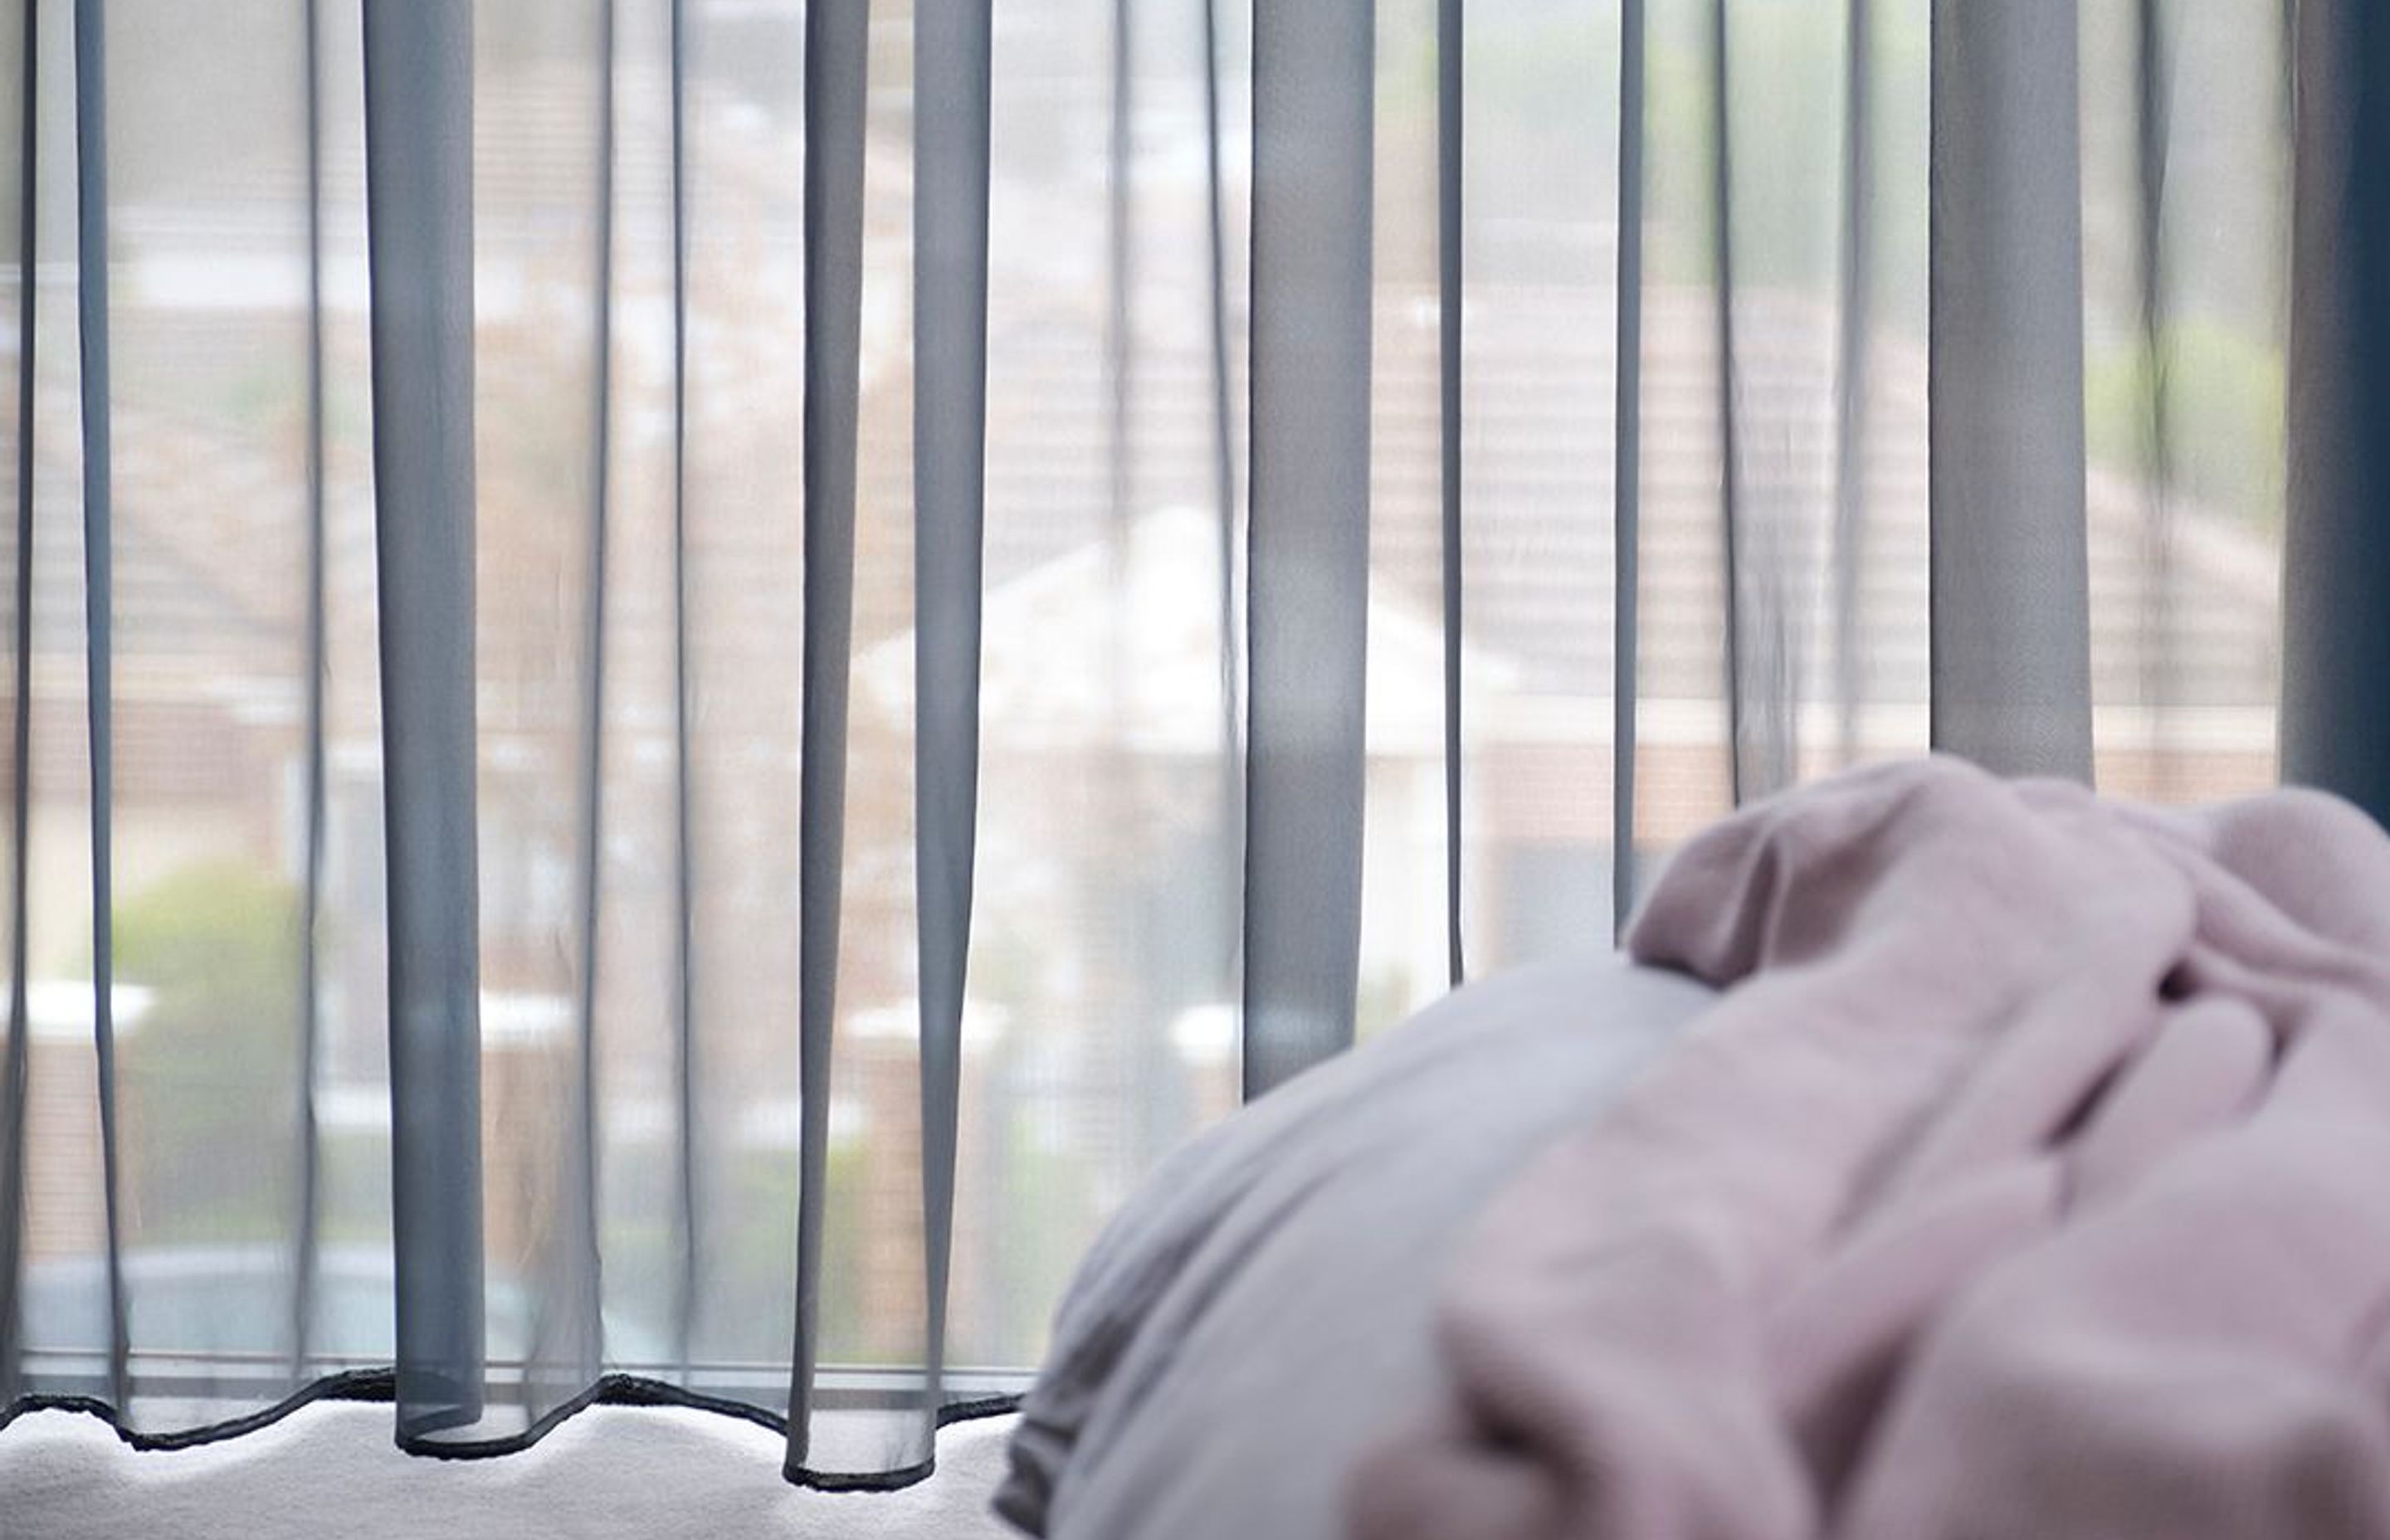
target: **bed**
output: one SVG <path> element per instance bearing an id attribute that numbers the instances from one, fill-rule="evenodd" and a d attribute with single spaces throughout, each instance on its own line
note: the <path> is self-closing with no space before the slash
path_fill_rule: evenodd
<path id="1" fill-rule="evenodd" d="M 1092 1250 L 1057 1319 L 1053 1354 L 1022 1408 L 996 1510 L 1047 1540 L 2265 1540 L 2390 1536 L 2390 836 L 2345 802 L 2292 789 L 2188 811 L 2104 800 L 2072 781 L 2001 780 L 1955 760 L 1875 765 L 1749 805 L 1680 849 L 1629 927 L 1628 956 L 1529 969 L 1461 990 L 1390 1034 L 1272 1093 L 1174 1158 Z"/>
<path id="2" fill-rule="evenodd" d="M 1014 1436 L 998 1509 L 1027 1532 L 1064 1540 L 1163 1534 L 1177 1540 L 1299 1540 L 1342 1534 L 1342 1487 L 1349 1464 L 1393 1415 L 1427 1405 L 1435 1371 L 1431 1331 L 1435 1289 L 1446 1260 L 1488 1197 L 1538 1150 L 1601 1109 L 1713 995 L 1688 977 L 1600 956 L 1530 968 L 1466 986 L 1405 1023 L 1274 1093 L 1173 1157 L 1091 1252 L 1057 1321 L 1058 1350 Z"/>

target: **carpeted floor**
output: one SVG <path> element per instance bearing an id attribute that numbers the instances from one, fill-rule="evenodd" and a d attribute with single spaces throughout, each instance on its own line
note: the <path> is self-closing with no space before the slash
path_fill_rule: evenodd
<path id="1" fill-rule="evenodd" d="M 640 1540 L 662 1536 L 736 1540 L 824 1536 L 842 1540 L 995 1540 L 1013 1533 L 987 1511 L 986 1500 L 1002 1469 L 1011 1417 L 958 1423 L 940 1434 L 936 1474 L 896 1494 L 828 1495 L 793 1488 L 779 1478 L 780 1440 L 761 1428 L 712 1414 L 674 1408 L 589 1407 L 529 1451 L 497 1459 L 450 1461 L 406 1457 L 392 1446 L 388 1405 L 321 1402 L 243 1439 L 168 1453 L 135 1452 L 93 1418 L 65 1413 L 28 1414 L 0 1434 L 0 1540 Z"/>

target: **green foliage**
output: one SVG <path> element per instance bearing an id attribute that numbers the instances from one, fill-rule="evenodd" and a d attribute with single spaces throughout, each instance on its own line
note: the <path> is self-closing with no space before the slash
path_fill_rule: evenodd
<path id="1" fill-rule="evenodd" d="M 2285 376 L 2281 353 L 2267 343 L 2213 321 L 2185 320 L 2164 329 L 2153 351 L 2134 343 L 2112 348 L 2089 360 L 2086 387 L 2087 435 L 2094 462 L 2120 473 L 2145 477 L 2152 456 L 2152 406 L 2161 389 L 2166 412 L 2167 448 L 2174 484 L 2186 498 L 2213 511 L 2267 526 L 2280 520 L 2284 494 Z"/>
<path id="2" fill-rule="evenodd" d="M 872 1362 L 882 1354 L 871 1328 L 875 1314 L 864 1268 L 866 1226 L 874 1218 L 865 1209 L 864 1187 L 868 1175 L 867 1152 L 857 1142 L 833 1138 L 829 1149 L 818 1330 L 823 1361 L 852 1364 Z"/>
<path id="3" fill-rule="evenodd" d="M 1400 1021 L 1410 1013 L 1411 987 L 1407 973 L 1398 966 L 1381 966 L 1367 973 L 1359 982 L 1356 1004 L 1356 1033 L 1364 1039 Z"/>
<path id="4" fill-rule="evenodd" d="M 1735 254 L 1739 284 L 1831 293 L 1839 274 L 1847 10 L 1838 0 L 1737 0 L 1729 16 Z M 1537 222 L 1564 208 L 1609 214 L 1618 148 L 1613 92 L 1620 64 L 1617 13 L 1568 5 L 1522 0 L 1471 19 L 1468 35 L 1468 196 L 1472 220 Z M 1669 286 L 1705 285 L 1714 279 L 1714 69 L 1712 19 L 1708 5 L 1663 0 L 1650 10 L 1647 60 L 1646 258 L 1651 281 Z M 1926 213 L 1924 87 L 1929 43 L 1924 6 L 1901 4 L 1875 13 L 1870 104 L 1878 127 L 1869 216 L 1878 316 L 1907 326 L 1922 326 Z M 1398 14 L 1381 6 L 1379 112 L 1381 225 L 1403 232 L 1432 229 L 1435 85 L 1433 8 L 1407 0 Z M 1381 253 L 1381 275 L 1433 255 L 1433 240 L 1400 238 Z M 1565 267 L 1548 276 L 1569 281 L 1606 280 L 1609 270 Z"/>
<path id="5" fill-rule="evenodd" d="M 1108 1216 L 1098 1197 L 1095 1163 L 1084 1150 L 1054 1149 L 1050 1143 L 1049 1114 L 1023 1108 L 1011 1114 L 1005 1142 L 1005 1187 L 1009 1197 L 992 1250 L 997 1318 L 983 1323 L 983 1340 L 970 1345 L 983 1363 L 1034 1363 L 1042 1359 L 1047 1346 L 1053 1303 L 1064 1296 L 1086 1245 Z"/>
<path id="6" fill-rule="evenodd" d="M 143 984 L 157 993 L 156 1016 L 166 1018 L 171 1005 L 229 1033 L 254 1035 L 261 1017 L 276 1019 L 270 1033 L 278 1045 L 288 1046 L 297 1002 L 291 984 L 298 956 L 298 900 L 289 884 L 262 873 L 252 865 L 229 861 L 193 865 L 149 887 L 118 908 L 113 930 L 115 965 L 121 980 Z"/>
<path id="7" fill-rule="evenodd" d="M 119 905 L 113 932 L 116 978 L 153 992 L 148 1011 L 122 1038 L 119 1054 L 126 1148 L 136 1231 L 143 1243 L 262 1238 L 277 1233 L 288 1215 L 290 1133 L 298 1094 L 298 913 L 290 886 L 241 863 L 210 863 L 185 868 Z"/>
<path id="8" fill-rule="evenodd" d="M 727 1211 L 739 1218 L 710 1239 L 714 1303 L 709 1309 L 702 1352 L 734 1361 L 780 1362 L 793 1352 L 794 1321 L 788 1292 L 798 1257 L 798 1220 L 802 1186 L 798 1161 L 792 1151 L 733 1149 L 723 1175 L 728 1187 Z M 831 1181 L 839 1179 L 833 1154 Z"/>

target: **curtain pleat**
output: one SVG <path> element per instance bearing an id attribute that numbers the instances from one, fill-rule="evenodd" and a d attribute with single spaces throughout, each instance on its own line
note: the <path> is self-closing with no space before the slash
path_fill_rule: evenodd
<path id="1" fill-rule="evenodd" d="M 2176 596 L 2172 422 L 2174 392 L 2168 385 L 2168 340 L 2172 324 L 2165 225 L 2172 92 L 2165 0 L 2135 0 L 2133 19 L 2135 240 L 2139 339 L 2147 384 L 2145 408 L 2145 510 L 2141 562 L 2145 576 L 2139 628 L 2143 635 L 2141 693 L 2147 704 L 2161 708 L 2179 699 L 2178 648 L 2173 643 Z"/>
<path id="2" fill-rule="evenodd" d="M 0 1064 L 0 1417 L 80 1396 L 148 1444 L 224 1437 L 325 1392 L 394 1398 L 402 1444 L 455 1457 L 516 1450 L 594 1399 L 699 1405 L 784 1429 L 789 1479 L 839 1489 L 926 1474 L 940 1423 L 1011 1404 L 1080 1253 L 1173 1144 L 1467 977 L 1606 944 L 1670 848 L 1724 809 L 1830 767 L 1930 747 L 2174 800 L 2233 792 L 2272 776 L 2278 649 L 2289 660 L 2281 754 L 2289 772 L 2379 800 L 2371 571 L 2383 219 L 2361 68 L 2390 33 L 2354 5 L 2299 7 L 2297 269 L 2245 232 L 2288 203 L 2274 16 L 2139 0 L 1625 0 L 1618 8 L 1368 0 L 691 6 L 687 0 L 320 0 L 255 14 L 154 0 L 56 0 L 0 43 L 0 149 L 13 189 L 15 530 L 8 583 L 7 1032 Z M 2292 326 L 2288 595 L 2282 605 L 2284 311 Z"/>
<path id="3" fill-rule="evenodd" d="M 108 1311 L 107 1385 L 112 1405 L 129 1399 L 129 1319 L 122 1260 L 122 1174 L 112 956 L 113 827 L 112 488 L 105 15 L 103 0 L 76 0 L 74 17 L 77 171 L 76 246 L 80 362 L 88 736 L 91 780 L 89 841 L 92 880 L 92 1012 L 106 1252 Z"/>
<path id="4" fill-rule="evenodd" d="M 921 1162 L 926 1303 L 923 1405 L 934 1415 L 941 1402 L 957 1174 L 957 1134 L 979 795 L 980 661 L 988 318 L 991 14 L 985 0 L 916 14 L 915 100 L 938 106 L 917 120 L 915 186 L 915 336 L 914 454 L 916 638 L 916 880 L 919 907 Z"/>
<path id="5" fill-rule="evenodd" d="M 1203 217 L 1206 259 L 1203 278 L 1212 459 L 1210 494 L 1213 501 L 1219 687 L 1217 696 L 1215 845 L 1222 873 L 1242 866 L 1245 855 L 1245 811 L 1241 746 L 1244 740 L 1246 684 L 1240 603 L 1238 443 L 1234 415 L 1225 124 L 1223 105 L 1221 0 L 1201 0 L 1200 72 L 1204 146 Z M 1241 962 L 1242 893 L 1240 882 L 1224 879 L 1219 888 L 1220 975 L 1228 994 L 1236 988 Z"/>
<path id="6" fill-rule="evenodd" d="M 1140 72 L 1148 45 L 1140 41 L 1132 0 L 1112 0 L 1107 32 L 1101 347 L 1103 391 L 1103 556 L 1105 571 L 1099 670 L 1103 715 L 1116 729 L 1132 721 L 1137 695 L 1134 596 L 1140 511 L 1149 480 L 1140 465 L 1140 417 L 1151 405 L 1153 382 L 1137 314 L 1148 286 L 1142 245 L 1148 225 L 1137 169 L 1136 125 L 1143 103 Z M 1151 991 L 1140 988 L 1131 968 L 1111 969 L 1089 992 L 1096 1011 L 1113 1017 L 1122 1048 L 1116 1075 L 1129 1105 L 1141 1110 L 1125 1123 L 1123 1152 L 1135 1169 L 1143 1170 L 1165 1149 L 1171 1137 L 1164 1111 L 1176 1098 L 1175 1058 L 1151 1018 Z M 1140 818 L 1133 756 L 1116 738 L 1092 760 L 1088 813 L 1095 826 L 1107 830 L 1134 829 Z M 1132 924 L 1122 938 L 1133 948 L 1143 941 Z M 1123 888 L 1135 880 L 1123 870 Z"/>
<path id="7" fill-rule="evenodd" d="M 1131 0 L 1113 0 L 1110 29 L 1110 82 L 1106 155 L 1104 373 L 1107 384 L 1106 462 L 1108 532 L 1116 573 L 1124 570 L 1137 495 L 1133 412 L 1137 387 L 1137 353 L 1134 313 L 1137 296 L 1133 136 L 1137 107 L 1135 32 Z M 1111 648 L 1115 676 L 1109 684 L 1117 695 L 1124 687 L 1117 673 L 1124 652 L 1116 641 Z M 1115 605 L 1122 584 L 1114 584 Z"/>
<path id="8" fill-rule="evenodd" d="M 1870 0 L 1847 0 L 1843 67 L 1843 148 L 1833 482 L 1834 499 L 1831 571 L 1832 643 L 1837 760 L 1846 764 L 1861 754 L 1860 707 L 1865 692 L 1862 642 L 1865 597 L 1862 588 L 1870 505 L 1867 481 L 1872 311 L 1871 273 L 1873 159 L 1872 62 L 1873 7 Z"/>
<path id="9" fill-rule="evenodd" d="M 824 1355 L 821 1330 L 832 1057 L 838 998 L 855 556 L 855 517 L 869 10 L 865 0 L 808 6 L 805 43 L 805 225 L 803 370 L 804 615 L 802 744 L 799 1045 L 801 1170 L 795 1343 L 790 1383 L 789 1470 L 807 1468 L 816 1374 Z"/>
<path id="10" fill-rule="evenodd" d="M 0 1405 L 12 1405 L 26 1392 L 23 1310 L 29 1149 L 30 1024 L 28 982 L 31 791 L 30 757 L 32 700 L 36 366 L 35 284 L 39 167 L 38 8 L 27 2 L 21 30 L 15 34 L 19 145 L 13 170 L 17 182 L 18 356 L 14 380 L 15 466 L 10 632 L 11 734 L 6 773 L 10 789 L 8 906 L 9 995 L 5 1058 L 0 1058 Z"/>
<path id="11" fill-rule="evenodd" d="M 552 1313 L 562 1328 L 546 1331 L 543 1353 L 568 1385 L 586 1384 L 598 1371 L 604 1351 L 602 1317 L 601 1118 L 599 1015 L 604 885 L 608 607 L 606 601 L 612 494 L 610 461 L 614 411 L 613 326 L 615 304 L 616 0 L 601 0 L 597 24 L 595 257 L 592 316 L 586 605 L 580 756 L 577 903 L 579 922 L 573 1078 L 567 1092 L 569 1134 L 561 1146 L 563 1203 L 550 1271 Z"/>
<path id="12" fill-rule="evenodd" d="M 683 0 L 669 0 L 667 61 L 670 84 L 670 184 L 672 361 L 672 502 L 673 814 L 675 950 L 674 1083 L 676 1099 L 675 1161 L 677 1278 L 671 1330 L 680 1378 L 687 1380 L 700 1305 L 700 1272 L 706 1239 L 700 1192 L 700 1113 L 696 866 L 692 743 L 688 400 L 690 385 L 688 272 L 688 174 L 687 142 L 687 29 Z"/>
<path id="13" fill-rule="evenodd" d="M 1938 0 L 1934 9 L 1932 215 L 1932 726 L 1934 745 L 2005 773 L 2090 776 L 2091 738 L 2082 356 L 2081 207 L 2075 28 L 2053 24 L 2049 6 L 2001 0 Z"/>
<path id="14" fill-rule="evenodd" d="M 1369 0 L 1326 0 L 1317 6 L 1257 7 L 1253 20 L 1253 164 L 1248 756 L 1243 1080 L 1248 1097 L 1261 1094 L 1353 1041 L 1361 913 L 1364 668 L 1368 580 L 1371 322 L 1371 141 L 1376 9 Z"/>
<path id="15" fill-rule="evenodd" d="M 472 8 L 468 0 L 373 0 L 365 6 L 364 72 L 369 232 L 384 807 L 386 815 L 392 1253 L 395 1261 L 396 1394 L 401 1439 L 432 1439 L 479 1421 L 485 1398 L 476 754 L 472 130 Z"/>
<path id="16" fill-rule="evenodd" d="M 303 6 L 302 53 L 305 181 L 306 314 L 304 395 L 306 507 L 302 869 L 296 983 L 299 1046 L 294 1137 L 298 1178 L 293 1198 L 289 1372 L 294 1382 L 305 1377 L 315 1315 L 322 1214 L 322 1144 L 316 1093 L 322 1068 L 320 931 L 324 911 L 327 783 L 327 476 L 325 261 L 321 19 L 316 0 Z"/>
<path id="17" fill-rule="evenodd" d="M 1622 934 L 1638 892 L 1636 783 L 1641 462 L 1644 266 L 1647 12 L 1644 0 L 1624 0 L 1620 8 L 1613 476 L 1613 592 L 1611 893 L 1613 935 Z"/>
<path id="18" fill-rule="evenodd" d="M 2295 12 L 2296 126 L 2289 403 L 2291 479 L 2284 557 L 2284 673 L 2281 731 L 2283 776 L 2348 796 L 2378 818 L 2390 815 L 2390 722 L 2379 708 L 2382 681 L 2390 677 L 2390 617 L 2378 588 L 2390 547 L 2390 448 L 2381 430 L 2390 404 L 2390 104 L 2380 88 L 2390 64 L 2390 19 L 2376 6 L 2345 0 L 2301 0 Z"/>
<path id="19" fill-rule="evenodd" d="M 1751 618 L 1745 614 L 1763 578 L 1747 581 L 1742 553 L 1746 510 L 1741 457 L 1735 315 L 1734 125 L 1729 0 L 1712 0 L 1710 7 L 1711 221 L 1720 497 L 1719 504 L 1724 678 L 1721 696 L 1725 708 L 1729 796 L 1734 804 L 1774 789 L 1783 777 L 1782 765 L 1774 763 L 1759 682 L 1746 666 L 1744 637 Z"/>
<path id="20" fill-rule="evenodd" d="M 1441 519 L 1446 918 L 1448 982 L 1457 987 L 1465 977 L 1463 920 L 1463 609 L 1464 605 L 1462 373 L 1464 263 L 1463 241 L 1465 19 L 1463 0 L 1438 0 L 1436 27 L 1438 150 L 1437 157 L 1440 468 Z"/>

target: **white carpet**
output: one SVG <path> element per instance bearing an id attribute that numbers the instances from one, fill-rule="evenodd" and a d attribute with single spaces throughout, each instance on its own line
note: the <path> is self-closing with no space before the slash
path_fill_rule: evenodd
<path id="1" fill-rule="evenodd" d="M 688 1409 L 594 1406 L 575 1415 L 523 1454 L 459 1462 L 405 1457 L 393 1447 L 387 1405 L 318 1403 L 249 1436 L 177 1452 L 135 1452 L 95 1418 L 68 1413 L 30 1413 L 0 1433 L 0 1540 L 410 1540 L 641 1539 L 664 1536 L 735 1540 L 823 1536 L 874 1540 L 987 1540 L 1014 1534 L 986 1509 L 1013 1418 L 990 1418 L 957 1424 L 939 1435 L 937 1473 L 896 1494 L 827 1495 L 791 1487 L 780 1478 L 781 1439 L 752 1424 Z"/>

